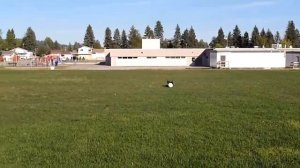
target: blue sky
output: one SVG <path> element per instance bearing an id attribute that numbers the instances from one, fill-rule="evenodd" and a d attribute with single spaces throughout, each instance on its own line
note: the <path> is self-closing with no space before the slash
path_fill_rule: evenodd
<path id="1" fill-rule="evenodd" d="M 6 36 L 7 29 L 14 28 L 17 38 L 23 37 L 27 28 L 31 26 L 35 32 L 38 39 L 41 40 L 48 36 L 62 43 L 76 42 L 74 41 L 82 42 L 88 24 L 92 25 L 96 38 L 103 42 L 105 28 L 109 27 L 114 30 L 116 28 L 128 30 L 132 24 L 143 34 L 146 26 L 149 25 L 153 28 L 157 20 L 161 21 L 165 30 L 165 37 L 170 38 L 174 35 L 176 24 L 179 24 L 182 30 L 193 26 L 199 39 L 203 39 L 209 42 L 213 36 L 217 34 L 218 29 L 222 27 L 226 33 L 232 30 L 237 23 L 242 31 L 246 31 L 251 32 L 255 24 L 260 28 L 269 28 L 273 31 L 279 31 L 283 34 L 289 20 L 293 20 L 300 29 L 300 0 L 0 0 L 1 5 L 0 16 L 0 29 L 2 29 L 2 38 Z"/>

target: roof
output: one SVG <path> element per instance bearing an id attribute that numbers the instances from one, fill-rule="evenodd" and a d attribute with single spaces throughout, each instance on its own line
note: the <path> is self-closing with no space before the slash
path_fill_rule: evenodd
<path id="1" fill-rule="evenodd" d="M 51 50 L 51 54 L 71 54 L 71 52 L 70 51 L 62 50 Z"/>
<path id="2" fill-rule="evenodd" d="M 103 53 L 104 51 L 104 49 L 93 49 L 93 53 Z"/>
<path id="3" fill-rule="evenodd" d="M 219 52 L 300 52 L 300 48 L 277 48 L 279 49 L 271 48 L 216 48 L 212 51 Z"/>
<path id="4" fill-rule="evenodd" d="M 181 49 L 183 48 L 179 49 L 136 49 L 105 49 L 105 53 L 108 54 L 110 54 L 111 57 L 130 57 L 128 56 L 135 57 L 145 57 L 149 56 L 156 57 L 177 56 L 196 57 L 200 56 L 205 50 L 206 49 Z"/>
<path id="5" fill-rule="evenodd" d="M 11 51 L 2 51 L 2 55 L 4 56 L 5 55 L 11 55 L 15 52 Z"/>

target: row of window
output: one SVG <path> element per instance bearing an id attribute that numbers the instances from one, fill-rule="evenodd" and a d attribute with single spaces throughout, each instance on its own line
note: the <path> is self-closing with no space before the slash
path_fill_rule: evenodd
<path id="1" fill-rule="evenodd" d="M 118 57 L 118 59 L 137 59 L 137 57 Z"/>
<path id="2" fill-rule="evenodd" d="M 167 59 L 184 59 L 187 57 L 164 57 Z M 118 57 L 118 59 L 136 59 L 139 57 Z M 147 59 L 157 59 L 157 57 L 147 57 Z"/>

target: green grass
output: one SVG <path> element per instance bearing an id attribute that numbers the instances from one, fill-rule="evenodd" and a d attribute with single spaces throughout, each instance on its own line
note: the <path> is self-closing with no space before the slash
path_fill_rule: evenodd
<path id="1" fill-rule="evenodd" d="M 0 70 L 0 167 L 152 167 L 300 167 L 300 71 L 220 71 L 216 70 L 152 71 L 16 71 Z M 163 87 L 167 79 L 175 80 L 175 88 L 171 89 Z"/>

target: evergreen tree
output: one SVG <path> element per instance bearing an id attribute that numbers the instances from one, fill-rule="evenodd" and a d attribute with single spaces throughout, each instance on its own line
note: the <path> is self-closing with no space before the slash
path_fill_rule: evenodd
<path id="1" fill-rule="evenodd" d="M 132 26 L 130 29 L 129 35 L 128 39 L 129 37 L 129 44 L 130 48 L 141 48 L 142 46 L 142 39 L 140 34 L 138 30 L 134 28 L 136 27 Z"/>
<path id="2" fill-rule="evenodd" d="M 198 46 L 200 47 L 198 48 L 208 48 L 209 44 L 208 46 L 207 42 L 205 42 L 202 38 L 199 42 Z"/>
<path id="3" fill-rule="evenodd" d="M 249 41 L 249 36 L 248 32 L 245 32 L 243 38 L 243 43 L 242 47 L 245 48 L 249 48 L 250 47 L 249 44 L 250 39 Z"/>
<path id="4" fill-rule="evenodd" d="M 218 36 L 216 38 L 215 45 L 219 44 L 217 45 L 221 47 L 219 48 L 223 48 L 227 45 L 226 42 L 224 32 L 222 28 L 221 27 L 218 31 Z"/>
<path id="5" fill-rule="evenodd" d="M 30 26 L 27 30 L 22 42 L 24 47 L 24 49 L 31 51 L 35 51 L 35 49 L 37 46 L 36 37 L 34 32 Z"/>
<path id="6" fill-rule="evenodd" d="M 91 25 L 88 25 L 84 39 L 84 44 L 85 46 L 93 48 L 94 47 L 95 39 L 94 33 Z"/>
<path id="7" fill-rule="evenodd" d="M 158 21 L 157 20 L 156 25 L 154 29 L 154 34 L 155 38 L 160 39 L 161 39 L 161 43 L 163 41 L 164 37 L 164 30 L 162 25 L 160 21 Z"/>
<path id="8" fill-rule="evenodd" d="M 122 43 L 121 38 L 120 32 L 118 28 L 114 31 L 113 41 L 113 45 L 114 43 L 113 48 L 121 48 Z"/>
<path id="9" fill-rule="evenodd" d="M 213 37 L 209 45 L 211 48 L 217 48 L 220 46 L 217 44 L 217 40 L 216 39 L 218 38 L 214 37 Z"/>
<path id="10" fill-rule="evenodd" d="M 51 50 L 49 46 L 45 43 L 42 44 L 38 46 L 36 55 L 40 57 L 45 56 L 43 55 L 47 55 L 51 53 Z"/>
<path id="11" fill-rule="evenodd" d="M 6 40 L 6 49 L 10 50 L 14 48 L 16 48 L 17 43 L 16 40 L 14 31 L 12 28 L 11 30 L 9 29 L 7 33 Z"/>
<path id="12" fill-rule="evenodd" d="M 61 45 L 57 42 L 59 41 L 55 41 L 54 44 L 53 49 L 56 50 L 60 50 L 61 49 Z"/>
<path id="13" fill-rule="evenodd" d="M 155 37 L 154 38 L 154 33 L 152 29 L 151 29 L 149 25 L 148 25 L 145 30 L 144 37 L 148 39 L 154 39 Z"/>
<path id="14" fill-rule="evenodd" d="M 0 28 L 0 52 L 3 48 L 3 43 L 2 34 L 2 30 Z"/>
<path id="15" fill-rule="evenodd" d="M 113 43 L 111 30 L 108 26 L 105 31 L 105 34 L 104 47 L 108 49 L 113 48 Z"/>
<path id="16" fill-rule="evenodd" d="M 189 35 L 189 31 L 190 30 L 186 29 L 185 30 L 181 37 L 181 41 L 180 44 L 181 48 L 186 48 L 190 47 Z"/>
<path id="17" fill-rule="evenodd" d="M 233 46 L 233 39 L 232 34 L 230 31 L 227 36 L 227 46 L 229 47 Z"/>
<path id="18" fill-rule="evenodd" d="M 238 48 L 242 47 L 242 41 L 241 32 L 238 26 L 236 24 L 236 26 L 233 31 L 233 38 L 232 36 L 233 40 L 233 45 L 236 47 L 240 47 Z"/>
<path id="19" fill-rule="evenodd" d="M 297 42 L 295 46 L 295 47 L 299 48 L 300 46 L 300 33 L 298 29 L 296 29 L 296 34 L 298 38 L 297 37 Z"/>
<path id="20" fill-rule="evenodd" d="M 274 39 L 276 44 L 280 44 L 282 42 L 280 34 L 277 30 L 276 33 L 276 34 Z"/>
<path id="21" fill-rule="evenodd" d="M 44 41 L 45 44 L 49 46 L 48 47 L 51 49 L 54 49 L 54 44 L 53 40 L 49 37 L 46 37 Z"/>
<path id="22" fill-rule="evenodd" d="M 285 38 L 286 41 L 290 41 L 292 46 L 295 47 L 296 47 L 298 40 L 297 33 L 294 22 L 293 21 L 289 21 L 288 24 L 286 31 Z"/>
<path id="23" fill-rule="evenodd" d="M 180 43 L 181 45 L 181 33 L 179 25 L 177 24 L 173 40 L 173 47 L 176 48 L 180 48 L 181 47 Z"/>
<path id="24" fill-rule="evenodd" d="M 102 48 L 99 40 L 96 40 L 94 46 L 95 49 L 101 49 Z"/>
<path id="25" fill-rule="evenodd" d="M 268 29 L 266 35 L 266 46 L 267 48 L 271 48 L 273 46 L 271 45 L 275 43 L 274 37 L 272 32 Z"/>
<path id="26" fill-rule="evenodd" d="M 81 47 L 80 43 L 76 42 L 75 42 L 73 46 L 74 51 L 75 50 L 77 50 Z"/>
<path id="27" fill-rule="evenodd" d="M 125 31 L 125 30 L 122 31 L 121 40 L 121 48 L 129 48 L 129 44 L 126 32 Z"/>
<path id="28" fill-rule="evenodd" d="M 255 26 L 252 32 L 252 35 L 251 40 L 252 46 L 260 46 L 260 36 L 259 31 L 257 27 L 258 26 Z"/>
<path id="29" fill-rule="evenodd" d="M 265 28 L 263 28 L 260 34 L 260 47 L 264 47 L 262 48 L 266 47 L 267 42 L 267 38 L 266 33 L 264 29 Z"/>
<path id="30" fill-rule="evenodd" d="M 68 46 L 67 50 L 71 52 L 73 51 L 73 47 L 71 43 L 69 43 Z"/>
<path id="31" fill-rule="evenodd" d="M 196 48 L 198 46 L 198 42 L 196 38 L 196 34 L 192 26 L 189 30 L 188 35 L 188 39 L 189 47 L 192 48 Z"/>

